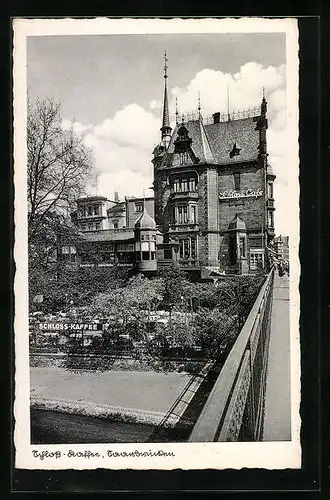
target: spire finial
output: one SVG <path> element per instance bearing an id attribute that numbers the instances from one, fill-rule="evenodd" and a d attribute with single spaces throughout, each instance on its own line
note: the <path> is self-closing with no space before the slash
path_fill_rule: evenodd
<path id="1" fill-rule="evenodd" d="M 178 117 L 179 113 L 178 110 L 178 99 L 176 96 L 176 113 L 175 111 L 176 119 L 176 124 L 178 124 Z"/>
<path id="2" fill-rule="evenodd" d="M 230 91 L 229 85 L 228 83 L 227 88 L 227 118 L 229 122 L 231 120 L 230 113 L 230 94 L 229 89 Z"/>
<path id="3" fill-rule="evenodd" d="M 198 93 L 198 118 L 201 119 L 201 103 L 200 90 Z"/>
<path id="4" fill-rule="evenodd" d="M 167 77 L 167 71 L 168 67 L 167 64 L 168 60 L 166 50 L 165 48 L 164 57 L 164 78 L 166 81 Z"/>
<path id="5" fill-rule="evenodd" d="M 184 125 L 184 114 L 182 114 L 181 121 L 182 121 L 182 125 Z"/>
<path id="6" fill-rule="evenodd" d="M 262 96 L 261 109 L 261 113 L 265 116 L 267 112 L 267 103 L 265 95 L 265 88 L 263 85 L 262 90 Z"/>
<path id="7" fill-rule="evenodd" d="M 146 212 L 145 196 L 145 189 L 143 189 L 143 211 Z"/>

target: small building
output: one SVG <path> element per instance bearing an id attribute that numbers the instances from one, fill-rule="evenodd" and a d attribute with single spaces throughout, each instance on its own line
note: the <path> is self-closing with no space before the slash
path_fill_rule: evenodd
<path id="1" fill-rule="evenodd" d="M 143 213 L 139 217 L 135 223 L 134 235 L 135 243 L 135 267 L 138 272 L 157 272 L 156 248 L 157 240 L 157 230 L 155 220 L 148 214 L 144 205 Z"/>

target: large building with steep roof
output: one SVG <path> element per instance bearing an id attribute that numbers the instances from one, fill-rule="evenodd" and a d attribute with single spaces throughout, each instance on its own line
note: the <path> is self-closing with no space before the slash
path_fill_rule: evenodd
<path id="1" fill-rule="evenodd" d="M 152 161 L 154 169 L 154 197 L 144 198 L 125 197 L 125 202 L 120 202 L 116 192 L 114 202 L 98 196 L 78 200 L 75 219 L 83 237 L 74 262 L 88 263 L 91 253 L 103 265 L 122 263 L 133 265 L 140 271 L 154 271 L 173 263 L 186 270 L 192 271 L 207 278 L 211 273 L 233 274 L 249 274 L 267 266 L 267 250 L 274 237 L 274 200 L 273 187 L 275 176 L 268 161 L 266 132 L 267 128 L 267 102 L 263 95 L 260 107 L 244 111 L 224 114 L 215 111 L 211 119 L 203 119 L 200 103 L 196 114 L 180 118 L 176 110 L 176 123 L 173 130 L 170 123 L 167 82 L 167 58 L 165 54 L 164 79 L 164 93 L 160 143 L 154 148 Z M 154 220 L 152 228 L 140 227 L 140 222 Z"/>
<path id="2" fill-rule="evenodd" d="M 159 265 L 165 265 L 170 261 L 176 261 L 182 268 L 194 270 L 216 270 L 221 272 L 242 274 L 251 273 L 266 265 L 266 249 L 274 236 L 274 213 L 273 184 L 275 177 L 268 162 L 266 133 L 267 127 L 267 102 L 263 95 L 260 108 L 238 113 L 222 115 L 218 112 L 213 113 L 212 120 L 203 120 L 199 105 L 197 116 L 178 120 L 178 112 L 174 130 L 170 127 L 167 94 L 167 62 L 166 58 L 164 101 L 160 143 L 153 151 L 155 210 L 156 222 L 164 237 L 162 252 L 159 256 Z"/>

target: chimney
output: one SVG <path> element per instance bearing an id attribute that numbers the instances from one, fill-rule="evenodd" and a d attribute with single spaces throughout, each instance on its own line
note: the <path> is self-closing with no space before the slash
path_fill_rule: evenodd
<path id="1" fill-rule="evenodd" d="M 119 196 L 118 191 L 114 191 L 114 200 L 117 204 L 119 201 Z"/>
<path id="2" fill-rule="evenodd" d="M 213 117 L 213 123 L 215 124 L 220 122 L 220 112 L 217 112 L 212 115 Z"/>

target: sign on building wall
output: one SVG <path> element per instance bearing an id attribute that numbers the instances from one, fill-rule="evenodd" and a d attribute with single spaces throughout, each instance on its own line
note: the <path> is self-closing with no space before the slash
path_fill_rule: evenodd
<path id="1" fill-rule="evenodd" d="M 262 196 L 264 191 L 260 188 L 256 190 L 249 189 L 245 191 L 241 192 L 236 191 L 234 190 L 230 190 L 224 191 L 219 193 L 219 199 L 231 199 L 252 198 L 257 198 Z"/>

